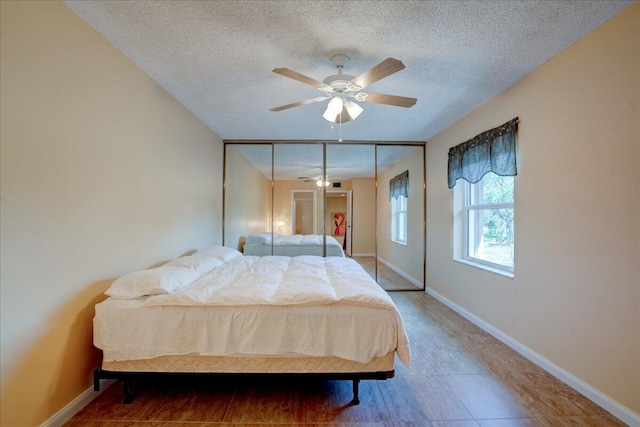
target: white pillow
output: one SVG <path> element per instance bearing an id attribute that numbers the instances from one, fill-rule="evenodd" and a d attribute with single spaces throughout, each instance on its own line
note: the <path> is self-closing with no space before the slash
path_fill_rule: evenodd
<path id="1" fill-rule="evenodd" d="M 237 257 L 242 256 L 242 253 L 235 249 L 222 246 L 211 246 L 196 253 L 195 255 L 207 256 L 211 256 L 219 259 L 224 262 Z"/>
<path id="2" fill-rule="evenodd" d="M 200 275 L 194 270 L 187 268 L 172 266 L 161 266 L 163 267 L 129 273 L 122 276 L 114 281 L 105 293 L 107 295 L 117 299 L 132 299 L 144 296 L 171 293 L 199 279 Z"/>
<path id="3" fill-rule="evenodd" d="M 224 265 L 223 261 L 213 256 L 209 256 L 205 254 L 198 253 L 191 256 L 183 256 L 164 265 L 167 266 L 173 266 L 187 268 L 194 270 L 201 276 L 209 272 L 215 268 Z"/>

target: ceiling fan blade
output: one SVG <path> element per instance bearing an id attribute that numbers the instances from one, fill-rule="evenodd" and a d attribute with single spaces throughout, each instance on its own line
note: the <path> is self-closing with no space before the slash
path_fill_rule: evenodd
<path id="1" fill-rule="evenodd" d="M 272 71 L 283 76 L 299 81 L 308 85 L 310 85 L 319 89 L 330 88 L 330 87 L 323 83 L 301 74 L 287 68 L 276 68 L 272 70 Z"/>
<path id="2" fill-rule="evenodd" d="M 315 97 L 317 98 L 313 98 L 281 106 L 272 108 L 269 110 L 275 112 L 280 111 L 299 106 L 308 104 L 325 100 L 329 98 L 330 97 Z"/>
<path id="3" fill-rule="evenodd" d="M 367 102 L 384 104 L 391 105 L 408 108 L 416 104 L 417 100 L 416 98 L 373 93 L 359 93 L 356 99 L 360 101 Z"/>
<path id="4" fill-rule="evenodd" d="M 380 80 L 405 68 L 405 65 L 399 60 L 392 58 L 387 58 L 387 59 L 378 64 L 351 80 L 351 83 L 362 89 Z"/>

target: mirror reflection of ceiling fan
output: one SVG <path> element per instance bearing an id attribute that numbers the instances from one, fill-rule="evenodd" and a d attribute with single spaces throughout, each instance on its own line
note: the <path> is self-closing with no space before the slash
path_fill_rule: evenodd
<path id="1" fill-rule="evenodd" d="M 324 101 L 330 99 L 323 116 L 327 121 L 334 123 L 343 123 L 357 118 L 364 109 L 351 99 L 358 101 L 391 105 L 408 108 L 416 104 L 417 99 L 407 97 L 366 92 L 360 92 L 366 87 L 380 80 L 405 68 L 402 62 L 393 58 L 388 58 L 356 77 L 342 73 L 344 64 L 349 58 L 343 54 L 337 54 L 330 57 L 338 69 L 338 74 L 331 75 L 320 82 L 287 68 L 275 68 L 273 72 L 293 79 L 314 87 L 323 92 L 321 96 L 273 108 L 269 111 L 280 111 L 307 104 Z"/>
<path id="2" fill-rule="evenodd" d="M 321 188 L 323 186 L 328 187 L 331 183 L 329 180 L 329 175 L 327 174 L 325 178 L 325 181 L 323 183 L 322 169 L 320 166 L 320 172 L 317 176 L 298 177 L 298 180 L 302 180 L 304 182 L 315 182 L 316 186 Z"/>

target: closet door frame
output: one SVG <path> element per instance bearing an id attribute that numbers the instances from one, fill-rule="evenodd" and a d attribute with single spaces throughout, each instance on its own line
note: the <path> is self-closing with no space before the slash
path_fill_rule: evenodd
<path id="1" fill-rule="evenodd" d="M 340 143 L 335 141 L 309 140 L 300 141 L 290 140 L 224 140 L 223 179 L 223 185 L 222 194 L 223 198 L 222 209 L 222 244 L 225 245 L 226 206 L 227 170 L 227 145 L 247 144 L 252 145 L 271 145 L 271 209 L 270 228 L 273 236 L 274 230 L 274 189 L 275 167 L 275 146 L 281 144 L 322 145 L 322 176 L 325 181 L 327 177 L 327 145 L 349 145 L 360 144 L 374 147 L 374 164 L 375 176 L 374 180 L 375 190 L 375 204 L 376 208 L 374 212 L 375 234 L 375 280 L 378 281 L 378 229 L 379 217 L 377 208 L 379 195 L 378 168 L 378 148 L 384 146 L 405 146 L 422 147 L 422 186 L 421 190 L 423 199 L 422 208 L 422 225 L 423 233 L 422 246 L 423 250 L 422 263 L 422 288 L 400 289 L 391 289 L 387 292 L 402 291 L 426 291 L 426 174 L 426 143 L 422 141 L 350 141 L 346 140 Z M 326 227 L 327 209 L 327 188 L 322 186 L 322 216 L 323 256 L 326 256 L 326 241 L 327 231 Z M 273 255 L 273 244 L 270 251 Z"/>

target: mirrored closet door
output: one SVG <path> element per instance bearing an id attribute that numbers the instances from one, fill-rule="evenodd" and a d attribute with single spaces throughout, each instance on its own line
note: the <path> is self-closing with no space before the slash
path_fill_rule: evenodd
<path id="1" fill-rule="evenodd" d="M 353 258 L 386 290 L 424 290 L 425 211 L 424 198 L 424 144 L 277 142 L 250 143 L 244 142 L 226 142 L 225 147 L 224 212 L 223 238 L 225 246 L 233 247 L 249 255 L 281 255 L 294 256 L 300 254 L 300 245 L 304 245 L 305 254 L 324 256 L 345 256 Z"/>

